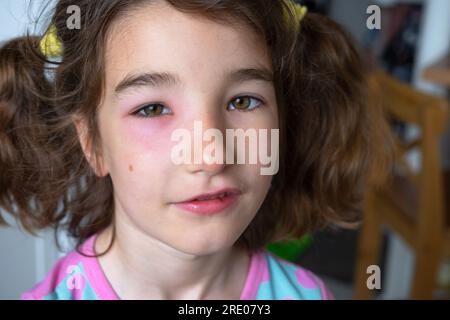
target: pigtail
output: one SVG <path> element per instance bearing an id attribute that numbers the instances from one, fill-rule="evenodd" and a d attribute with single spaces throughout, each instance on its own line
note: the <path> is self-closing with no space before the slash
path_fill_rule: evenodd
<path id="1" fill-rule="evenodd" d="M 59 116 L 52 105 L 52 87 L 46 73 L 48 60 L 40 52 L 39 47 L 40 41 L 39 37 L 26 36 L 8 41 L 0 50 L 0 207 L 4 213 L 12 215 L 21 227 L 33 234 L 35 230 L 47 227 L 60 220 L 61 215 L 57 213 L 57 209 L 63 189 L 55 182 L 61 174 L 61 169 L 65 160 L 56 152 L 64 137 L 62 132 L 57 135 L 48 130 Z M 5 224 L 5 219 L 0 216 L 1 222 Z"/>
<path id="2" fill-rule="evenodd" d="M 24 226 L 28 229 L 36 223 L 23 209 L 28 208 L 28 212 L 36 212 L 29 207 L 31 204 L 31 198 L 34 193 L 33 187 L 40 178 L 40 173 L 34 169 L 40 166 L 44 166 L 48 163 L 45 159 L 46 153 L 42 140 L 45 136 L 43 127 L 40 121 L 39 116 L 44 106 L 42 95 L 49 89 L 44 74 L 44 62 L 33 63 L 28 57 L 32 46 L 37 47 L 39 43 L 36 37 L 22 37 L 7 42 L 0 50 L 0 207 L 14 215 L 22 221 Z"/>
<path id="3" fill-rule="evenodd" d="M 391 144 L 387 126 L 380 109 L 369 102 L 367 79 L 369 71 L 350 37 L 341 26 L 324 16 L 312 13 L 308 13 L 301 22 L 293 54 L 287 60 L 286 69 L 280 72 L 286 76 L 282 79 L 285 100 L 281 107 L 280 112 L 285 114 L 286 123 L 281 127 L 283 134 L 287 135 L 286 144 L 281 149 L 282 166 L 274 182 L 276 192 L 267 201 L 268 211 L 281 213 L 277 216 L 277 223 L 280 234 L 298 237 L 306 233 L 333 223 L 345 225 L 360 221 L 365 188 L 374 178 L 374 172 L 383 172 L 388 165 Z"/>
<path id="4" fill-rule="evenodd" d="M 0 223 L 5 224 L 5 214 L 11 214 L 22 228 L 33 234 L 38 230 L 50 227 L 54 228 L 56 242 L 59 248 L 58 233 L 62 228 L 77 240 L 79 245 L 91 235 L 111 224 L 113 211 L 112 184 L 108 177 L 99 178 L 84 157 L 70 111 L 71 105 L 61 102 L 68 97 L 56 95 L 55 89 L 58 78 L 57 63 L 53 64 L 40 51 L 41 38 L 28 36 L 9 41 L 0 50 L 0 210 Z"/>

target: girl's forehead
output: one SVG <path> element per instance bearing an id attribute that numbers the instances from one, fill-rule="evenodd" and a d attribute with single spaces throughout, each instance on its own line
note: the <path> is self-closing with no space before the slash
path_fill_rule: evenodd
<path id="1" fill-rule="evenodd" d="M 221 74 L 225 71 L 238 67 L 260 65 L 267 69 L 271 69 L 270 59 L 263 41 L 251 28 L 242 24 L 231 24 L 218 23 L 201 16 L 183 13 L 168 5 L 158 5 L 145 6 L 134 12 L 130 13 L 112 25 L 109 34 L 106 51 L 106 65 L 108 81 L 116 81 L 125 74 L 131 72 L 136 72 L 142 69 L 155 69 L 177 71 L 181 73 L 192 74 L 207 73 L 212 76 Z"/>

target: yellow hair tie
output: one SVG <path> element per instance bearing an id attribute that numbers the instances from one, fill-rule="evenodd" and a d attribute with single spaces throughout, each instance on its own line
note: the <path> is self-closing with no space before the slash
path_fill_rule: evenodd
<path id="1" fill-rule="evenodd" d="M 300 25 L 300 23 L 303 19 L 308 11 L 306 6 L 303 6 L 290 0 L 285 0 L 285 2 L 292 15 L 295 17 L 295 21 L 296 27 L 297 29 Z M 287 20 L 288 22 L 290 18 L 289 12 L 286 11 L 286 6 L 285 8 L 285 12 L 284 12 L 286 21 Z"/>
<path id="2" fill-rule="evenodd" d="M 40 49 L 42 53 L 43 54 L 48 57 L 54 57 L 61 56 L 63 51 L 62 42 L 58 39 L 57 35 L 57 31 L 55 25 L 51 25 L 48 30 L 47 32 L 43 37 L 40 42 Z"/>

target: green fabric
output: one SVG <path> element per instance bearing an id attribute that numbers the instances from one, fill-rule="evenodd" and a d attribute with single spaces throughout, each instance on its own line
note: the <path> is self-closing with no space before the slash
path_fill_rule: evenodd
<path id="1" fill-rule="evenodd" d="M 293 262 L 297 261 L 301 254 L 302 254 L 311 246 L 312 242 L 312 238 L 309 234 L 302 237 L 303 238 L 283 241 L 278 242 L 267 245 L 267 250 L 276 255 L 286 260 Z"/>

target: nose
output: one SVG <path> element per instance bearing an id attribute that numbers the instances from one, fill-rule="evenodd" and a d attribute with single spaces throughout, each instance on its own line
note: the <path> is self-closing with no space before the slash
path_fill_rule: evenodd
<path id="1" fill-rule="evenodd" d="M 219 110 L 207 110 L 199 112 L 197 116 L 191 120 L 193 129 L 191 133 L 192 154 L 190 163 L 186 165 L 186 169 L 193 174 L 201 174 L 211 176 L 216 175 L 224 170 L 228 166 L 226 163 L 226 146 L 225 141 L 226 123 L 221 110 L 217 108 Z"/>

